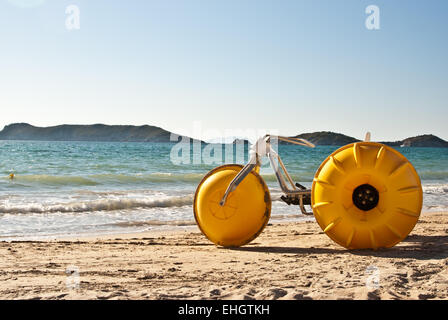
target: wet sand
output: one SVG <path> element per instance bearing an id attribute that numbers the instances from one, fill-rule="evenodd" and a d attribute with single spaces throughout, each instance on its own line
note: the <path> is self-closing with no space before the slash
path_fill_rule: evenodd
<path id="1" fill-rule="evenodd" d="M 7 299 L 448 299 L 448 212 L 422 213 L 418 223 L 407 239 L 391 249 L 369 250 L 347 250 L 332 242 L 321 230 L 315 221 L 306 221 L 268 225 L 264 232 L 249 245 L 236 249 L 226 249 L 217 247 L 211 243 L 194 227 L 179 231 L 149 232 L 127 235 L 44 241 L 0 242 L 0 299 Z"/>

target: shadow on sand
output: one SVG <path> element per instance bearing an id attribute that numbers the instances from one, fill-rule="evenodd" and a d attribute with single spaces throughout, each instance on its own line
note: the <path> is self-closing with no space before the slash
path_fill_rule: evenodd
<path id="1" fill-rule="evenodd" d="M 410 235 L 400 244 L 392 248 L 383 248 L 376 250 L 366 249 L 368 250 L 347 250 L 341 247 L 336 249 L 310 247 L 312 248 L 271 246 L 250 246 L 235 248 L 229 248 L 229 250 L 281 254 L 350 254 L 362 256 L 368 256 L 396 258 L 408 258 L 420 260 L 439 259 L 443 259 L 448 258 L 448 235 L 444 236 L 436 235 L 437 236 L 425 235 Z"/>

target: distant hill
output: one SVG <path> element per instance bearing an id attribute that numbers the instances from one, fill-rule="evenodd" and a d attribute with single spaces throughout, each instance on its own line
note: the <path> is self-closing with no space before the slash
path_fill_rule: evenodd
<path id="1" fill-rule="evenodd" d="M 333 145 L 340 146 L 359 141 L 358 139 L 342 134 L 332 132 L 324 131 L 319 132 L 305 133 L 293 137 L 300 138 L 305 139 L 311 142 L 316 145 Z"/>
<path id="2" fill-rule="evenodd" d="M 111 126 L 102 124 L 86 125 L 62 125 L 50 127 L 36 127 L 26 123 L 17 123 L 6 126 L 0 133 L 0 140 L 29 140 L 52 141 L 82 141 L 127 142 L 154 142 L 158 143 L 165 142 L 176 142 L 181 140 L 173 141 L 170 140 L 171 132 L 158 127 L 146 125 L 142 126 L 114 125 Z"/>
<path id="3" fill-rule="evenodd" d="M 425 135 L 421 135 L 413 137 L 408 138 L 401 141 L 389 142 L 382 142 L 385 144 L 392 146 L 418 147 L 439 147 L 448 148 L 448 142 L 436 136 L 429 134 Z"/>
<path id="4" fill-rule="evenodd" d="M 293 137 L 306 139 L 316 145 L 342 146 L 348 144 L 361 141 L 357 139 L 352 137 L 337 133 L 325 131 L 320 132 L 306 133 L 295 136 Z M 428 134 L 429 135 L 423 135 L 407 138 L 403 140 L 391 142 L 380 142 L 387 145 L 394 146 L 419 147 L 441 147 L 445 148 L 448 147 L 448 142 L 436 136 Z"/>

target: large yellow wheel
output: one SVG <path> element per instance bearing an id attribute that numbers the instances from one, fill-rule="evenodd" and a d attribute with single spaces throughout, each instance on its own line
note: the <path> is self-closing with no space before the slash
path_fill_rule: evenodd
<path id="1" fill-rule="evenodd" d="M 415 169 L 405 157 L 395 149 L 382 144 L 370 142 L 359 142 L 344 146 L 331 154 L 321 165 L 315 175 L 312 187 L 312 206 L 315 217 L 319 225 L 330 238 L 342 246 L 351 249 L 391 247 L 404 239 L 411 232 L 419 218 L 422 206 L 422 189 L 419 177 Z"/>
<path id="2" fill-rule="evenodd" d="M 244 179 L 234 191 L 230 193 L 224 206 L 220 206 L 220 202 L 229 184 L 242 168 L 242 165 L 223 165 L 212 170 L 202 179 L 196 191 L 194 202 L 194 214 L 197 224 L 204 235 L 211 241 L 218 245 L 226 247 L 232 247 L 241 246 L 248 243 L 257 237 L 262 231 L 270 218 L 271 202 L 269 191 L 264 181 L 257 172 L 253 171 Z"/>

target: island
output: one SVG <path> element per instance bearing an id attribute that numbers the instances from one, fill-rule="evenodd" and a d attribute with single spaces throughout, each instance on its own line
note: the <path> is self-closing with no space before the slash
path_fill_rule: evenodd
<path id="1" fill-rule="evenodd" d="M 383 142 L 383 143 L 391 146 L 414 147 L 427 147 L 444 148 L 448 148 L 448 142 L 436 136 L 431 134 L 426 134 L 428 135 L 421 135 L 413 137 L 408 138 L 401 141 L 389 142 Z"/>
<path id="2" fill-rule="evenodd" d="M 84 125 L 62 125 L 47 127 L 38 127 L 25 123 L 16 123 L 6 126 L 0 133 L 0 140 L 16 140 L 49 141 L 86 141 L 109 142 L 140 142 L 163 143 L 176 143 L 181 141 L 198 141 L 190 138 L 172 133 L 159 127 L 146 125 L 141 126 L 121 125 L 106 125 L 102 124 Z"/>
<path id="3" fill-rule="evenodd" d="M 342 146 L 348 144 L 361 141 L 357 139 L 343 134 L 326 131 L 319 131 L 321 132 L 305 133 L 294 136 L 294 138 L 298 138 L 305 139 L 316 145 L 338 146 Z"/>

